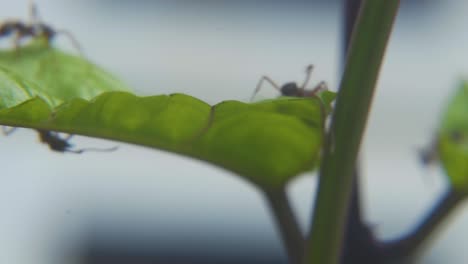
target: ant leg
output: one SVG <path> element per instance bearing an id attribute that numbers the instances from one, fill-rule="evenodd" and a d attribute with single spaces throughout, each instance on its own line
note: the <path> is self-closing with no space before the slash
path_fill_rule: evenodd
<path id="1" fill-rule="evenodd" d="M 310 79 L 312 71 L 313 71 L 314 65 L 311 64 L 306 67 L 306 75 L 305 79 L 303 83 L 299 88 L 304 91 L 306 86 L 308 83 Z"/>
<path id="2" fill-rule="evenodd" d="M 321 81 L 316 87 L 306 94 L 309 96 L 312 96 L 318 94 L 320 92 L 327 91 L 328 89 L 328 88 L 327 84 L 323 81 Z"/>
<path id="3" fill-rule="evenodd" d="M 322 81 L 312 90 L 306 92 L 305 97 L 312 97 L 318 100 L 320 105 L 321 116 L 322 120 L 322 128 L 325 129 L 325 124 L 327 115 L 327 111 L 323 101 L 321 99 L 318 95 L 319 92 L 326 91 L 329 89 L 324 81 Z"/>
<path id="4" fill-rule="evenodd" d="M 305 91 L 304 93 L 304 97 L 316 97 L 318 93 L 329 90 L 327 84 L 323 81 L 321 82 L 311 90 L 309 91 Z"/>
<path id="5" fill-rule="evenodd" d="M 5 136 L 9 136 L 12 133 L 18 128 L 16 127 L 12 127 L 2 126 L 2 132 Z"/>
<path id="6" fill-rule="evenodd" d="M 70 152 L 72 153 L 79 154 L 90 151 L 95 152 L 112 152 L 117 150 L 118 148 L 118 146 L 114 146 L 114 147 L 102 149 L 98 148 L 87 148 L 74 150 L 72 149 L 66 149 L 65 152 Z"/>
<path id="7" fill-rule="evenodd" d="M 90 151 L 95 152 L 109 152 L 116 151 L 118 148 L 118 146 L 114 146 L 114 147 L 99 149 L 101 148 L 93 148 L 75 149 L 77 150 L 67 148 L 63 150 L 65 151 L 63 152 L 68 152 L 77 154 L 81 154 L 81 153 Z M 61 141 L 67 142 L 75 135 L 73 134 L 68 134 L 68 135 L 60 139 L 63 140 Z M 56 136 L 59 137 L 59 135 L 60 134 L 56 133 Z"/>
<path id="8" fill-rule="evenodd" d="M 268 82 L 276 89 L 281 92 L 281 90 L 280 86 L 275 83 L 272 79 L 267 76 L 262 76 L 262 77 L 259 81 L 253 94 L 251 97 L 250 101 L 254 101 L 253 100 L 255 96 L 260 90 L 262 86 L 264 80 Z"/>
<path id="9" fill-rule="evenodd" d="M 20 43 L 21 39 L 23 36 L 18 33 L 16 33 L 13 39 L 13 48 L 15 51 L 15 56 L 18 58 L 20 55 Z"/>
<path id="10" fill-rule="evenodd" d="M 81 57 L 84 57 L 84 54 L 80 44 L 79 43 L 73 35 L 69 32 L 65 30 L 58 30 L 54 33 L 59 34 L 61 34 L 66 36 L 71 42 L 74 48 L 77 50 Z"/>
<path id="11" fill-rule="evenodd" d="M 13 47 L 16 51 L 17 50 L 19 49 L 20 39 L 20 35 L 17 33 L 16 33 L 13 38 Z"/>

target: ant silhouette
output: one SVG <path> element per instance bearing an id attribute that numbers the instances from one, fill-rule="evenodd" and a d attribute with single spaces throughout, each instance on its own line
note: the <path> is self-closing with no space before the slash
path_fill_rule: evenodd
<path id="1" fill-rule="evenodd" d="M 62 153 L 67 152 L 78 154 L 89 151 L 104 152 L 109 152 L 117 150 L 119 148 L 116 146 L 111 148 L 103 149 L 96 148 L 76 149 L 78 150 L 70 149 L 74 146 L 69 143 L 70 138 L 74 135 L 70 134 L 63 138 L 56 132 L 45 130 L 37 129 L 36 131 L 38 132 L 40 141 L 43 143 L 48 145 L 51 150 Z M 13 127 L 9 128 L 2 126 L 2 130 L 3 134 L 7 136 L 11 134 L 17 127 Z"/>
<path id="2" fill-rule="evenodd" d="M 274 88 L 280 92 L 282 96 L 301 97 L 316 97 L 317 93 L 328 90 L 326 83 L 322 81 L 311 90 L 305 88 L 310 80 L 311 74 L 314 67 L 313 65 L 308 65 L 306 68 L 306 76 L 304 81 L 300 87 L 294 82 L 289 82 L 281 86 L 280 86 L 269 77 L 267 76 L 262 76 L 258 83 L 256 88 L 251 98 L 252 102 L 255 96 L 259 92 L 262 87 L 263 82 L 266 81 L 271 84 Z"/>
<path id="3" fill-rule="evenodd" d="M 32 0 L 30 3 L 30 21 L 26 23 L 16 19 L 11 19 L 0 23 L 0 38 L 6 37 L 10 36 L 14 34 L 13 43 L 14 48 L 18 49 L 22 40 L 26 38 L 44 38 L 48 46 L 53 38 L 60 34 L 67 36 L 70 40 L 72 44 L 79 53 L 82 54 L 82 50 L 79 44 L 76 40 L 71 33 L 65 30 L 55 30 L 50 26 L 40 21 L 39 18 L 37 8 L 35 3 Z"/>
<path id="4" fill-rule="evenodd" d="M 440 160 L 439 151 L 439 135 L 435 135 L 432 141 L 428 147 L 419 150 L 419 154 L 422 164 L 426 166 L 435 164 Z M 461 131 L 455 130 L 453 131 L 452 131 L 448 134 L 448 138 L 452 144 L 462 144 L 466 143 L 466 137 Z"/>
<path id="5" fill-rule="evenodd" d="M 70 134 L 64 138 L 60 137 L 59 133 L 51 131 L 45 130 L 37 130 L 39 134 L 40 141 L 48 145 L 51 150 L 64 153 L 65 152 L 69 152 L 77 154 L 80 154 L 84 152 L 90 151 L 105 152 L 109 152 L 117 150 L 117 146 L 111 148 L 103 149 L 94 148 L 78 149 L 77 150 L 71 149 L 73 145 L 69 143 L 70 138 L 74 135 Z"/>

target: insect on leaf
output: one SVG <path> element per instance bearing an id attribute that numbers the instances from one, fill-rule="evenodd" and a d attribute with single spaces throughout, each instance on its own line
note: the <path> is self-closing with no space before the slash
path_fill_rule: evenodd
<path id="1" fill-rule="evenodd" d="M 300 173 L 313 169 L 317 164 L 323 139 L 323 119 L 329 109 L 335 94 L 327 91 L 317 97 L 301 98 L 286 97 L 248 104 L 236 101 L 226 101 L 212 106 L 196 98 L 183 94 L 161 95 L 140 97 L 128 92 L 126 88 L 107 73 L 79 57 L 67 55 L 53 49 L 35 46 L 41 43 L 19 49 L 19 55 L 12 52 L 0 52 L 0 85 L 1 83 L 0 125 L 27 127 L 43 131 L 56 131 L 109 139 L 141 145 L 184 155 L 211 163 L 235 173 L 252 183 L 264 189 L 274 189 L 283 187 L 289 180 Z"/>
<path id="2" fill-rule="evenodd" d="M 227 101 L 211 106 L 195 98 L 181 94 L 139 97 L 127 92 L 106 92 L 90 101 L 83 99 L 74 99 L 54 108 L 38 96 L 14 107 L 0 110 L 0 124 L 58 131 L 116 140 L 155 148 L 185 155 L 212 163 L 234 172 L 262 188 L 279 188 L 299 173 L 313 169 L 319 157 L 323 134 L 320 107 L 321 102 L 314 98 L 286 98 L 250 104 L 233 101 Z"/>

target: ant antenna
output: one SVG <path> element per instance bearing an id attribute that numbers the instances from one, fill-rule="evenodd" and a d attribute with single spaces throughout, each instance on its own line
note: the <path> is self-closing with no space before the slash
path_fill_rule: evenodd
<path id="1" fill-rule="evenodd" d="M 281 92 L 281 89 L 279 85 L 275 83 L 272 79 L 267 76 L 262 76 L 258 83 L 254 92 L 250 99 L 250 101 L 254 101 L 253 100 L 256 94 L 260 91 L 261 87 L 262 87 L 263 81 L 267 81 L 269 83 L 276 89 Z"/>
<path id="2" fill-rule="evenodd" d="M 40 20 L 39 16 L 38 15 L 38 11 L 37 6 L 34 0 L 30 0 L 29 3 L 29 14 L 31 22 L 31 24 L 35 24 L 39 22 Z"/>
<path id="3" fill-rule="evenodd" d="M 307 66 L 305 72 L 306 72 L 306 76 L 304 81 L 302 85 L 299 87 L 301 90 L 305 90 L 305 88 L 309 81 L 311 76 L 312 70 L 313 72 L 314 64 L 313 66 L 312 64 Z"/>

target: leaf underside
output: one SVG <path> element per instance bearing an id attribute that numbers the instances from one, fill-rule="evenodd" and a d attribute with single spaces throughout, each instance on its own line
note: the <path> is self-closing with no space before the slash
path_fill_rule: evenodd
<path id="1" fill-rule="evenodd" d="M 181 154 L 212 163 L 239 174 L 251 182 L 265 189 L 281 188 L 290 179 L 302 172 L 311 170 L 317 162 L 322 142 L 323 114 L 323 106 L 329 106 L 334 97 L 334 92 L 324 92 L 321 98 L 282 98 L 249 104 L 236 101 L 227 101 L 211 106 L 200 100 L 184 94 L 163 95 L 140 97 L 128 92 L 128 88 L 109 74 L 82 58 L 65 54 L 54 49 L 34 44 L 21 49 L 17 52 L 0 52 L 0 125 L 4 125 L 56 131 L 109 139 L 146 146 Z"/>

